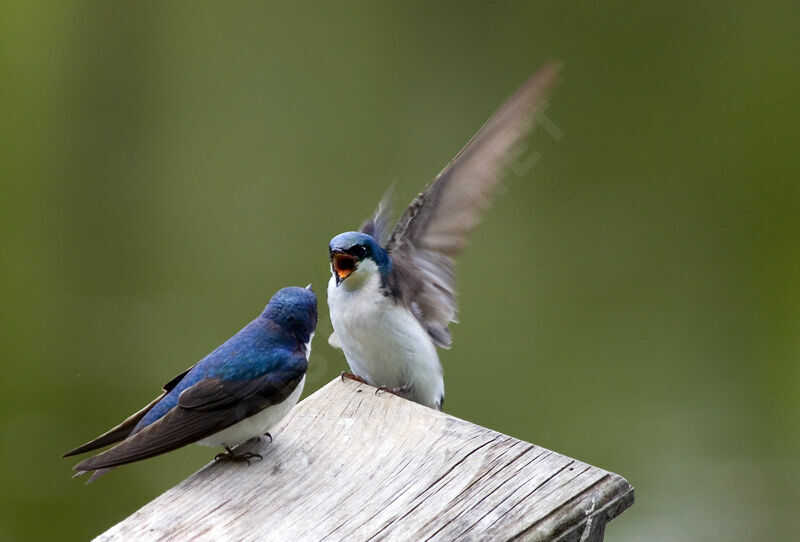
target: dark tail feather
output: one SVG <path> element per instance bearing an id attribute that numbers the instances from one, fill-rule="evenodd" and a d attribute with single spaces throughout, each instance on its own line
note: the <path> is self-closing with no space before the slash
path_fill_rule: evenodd
<path id="1" fill-rule="evenodd" d="M 104 468 L 93 471 L 90 477 L 85 483 L 86 486 L 93 482 L 97 479 L 103 476 L 115 467 L 110 467 L 108 468 Z M 71 478 L 75 478 L 83 475 L 90 471 L 85 471 L 81 470 L 76 472 Z"/>

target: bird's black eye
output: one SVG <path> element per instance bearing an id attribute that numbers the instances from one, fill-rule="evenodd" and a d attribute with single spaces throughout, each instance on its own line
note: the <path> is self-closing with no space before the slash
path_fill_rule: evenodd
<path id="1" fill-rule="evenodd" d="M 359 259 L 362 259 L 366 254 L 367 250 L 365 246 L 361 245 L 355 245 L 349 252 L 354 256 Z"/>

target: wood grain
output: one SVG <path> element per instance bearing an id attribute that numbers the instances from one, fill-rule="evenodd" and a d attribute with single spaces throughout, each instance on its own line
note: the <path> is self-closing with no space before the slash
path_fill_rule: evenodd
<path id="1" fill-rule="evenodd" d="M 211 463 L 97 538 L 101 541 L 136 540 L 408 540 L 554 540 L 584 542 L 602 540 L 605 524 L 633 503 L 633 488 L 620 476 L 545 449 L 416 404 L 356 382 L 336 379 L 299 404 L 273 433 L 274 443 L 264 439 L 240 447 L 263 454 L 263 460 L 252 465 Z"/>

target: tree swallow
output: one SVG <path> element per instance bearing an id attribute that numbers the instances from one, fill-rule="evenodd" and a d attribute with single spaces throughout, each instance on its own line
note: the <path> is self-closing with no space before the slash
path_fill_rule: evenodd
<path id="1" fill-rule="evenodd" d="M 530 132 L 537 113 L 541 108 L 548 90 L 557 78 L 559 66 L 556 62 L 546 65 L 536 72 L 511 96 L 435 179 L 410 205 L 389 234 L 390 191 L 381 201 L 374 216 L 362 224 L 360 231 L 343 233 L 330 240 L 329 252 L 332 275 L 328 285 L 328 303 L 334 332 L 328 341 L 331 345 L 343 350 L 352 374 L 343 374 L 433 408 L 441 409 L 444 398 L 443 372 L 435 346 L 448 349 L 451 345 L 449 324 L 456 321 L 455 256 L 466 246 L 468 234 L 480 221 L 502 179 L 503 171 L 513 159 L 512 151 Z"/>
<path id="2" fill-rule="evenodd" d="M 303 388 L 313 336 L 317 323 L 317 298 L 309 286 L 305 288 L 291 287 L 280 290 L 271 299 L 262 314 L 199 362 L 165 384 L 161 395 L 144 408 L 99 437 L 67 453 L 65 457 L 93 450 L 118 442 L 113 448 L 78 463 L 74 468 L 78 475 L 94 470 L 89 483 L 114 467 L 155 456 L 192 443 L 224 447 L 227 452 L 217 455 L 216 459 L 244 461 L 260 456 L 253 453 L 236 454 L 231 448 L 252 438 L 264 434 L 287 414 L 297 402 Z"/>

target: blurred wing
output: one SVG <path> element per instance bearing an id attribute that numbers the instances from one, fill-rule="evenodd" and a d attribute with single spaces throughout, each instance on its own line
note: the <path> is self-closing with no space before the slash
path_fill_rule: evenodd
<path id="1" fill-rule="evenodd" d="M 61 457 L 66 457 L 75 455 L 101 448 L 120 441 L 128 437 L 138 422 L 170 391 L 175 387 L 192 368 L 191 367 L 175 377 L 164 385 L 161 394 L 145 407 L 102 435 L 83 445 L 66 453 Z"/>
<path id="2" fill-rule="evenodd" d="M 305 373 L 307 366 L 306 358 L 299 355 L 283 369 L 271 372 L 255 379 L 228 381 L 212 378 L 203 380 L 182 392 L 178 401 L 178 405 L 157 421 L 139 431 L 108 451 L 85 460 L 74 467 L 76 471 L 87 471 L 108 468 L 156 456 L 205 438 L 259 412 L 270 405 L 283 401 L 296 387 Z"/>
<path id="3" fill-rule="evenodd" d="M 394 185 L 392 184 L 386 191 L 381 199 L 373 217 L 363 222 L 359 229 L 362 233 L 369 235 L 374 239 L 383 247 L 389 234 L 391 221 L 391 211 L 393 204 Z"/>
<path id="4" fill-rule="evenodd" d="M 467 236 L 481 220 L 501 182 L 504 170 L 512 158 L 512 151 L 530 132 L 549 89 L 557 78 L 560 65 L 552 61 L 538 70 L 502 105 L 470 141 L 432 182 L 412 203 L 395 226 L 386 247 L 392 259 L 394 282 L 391 286 L 422 323 L 436 344 L 446 348 L 450 346 L 449 323 L 455 321 L 457 308 L 455 292 L 454 257 L 467 245 Z"/>

